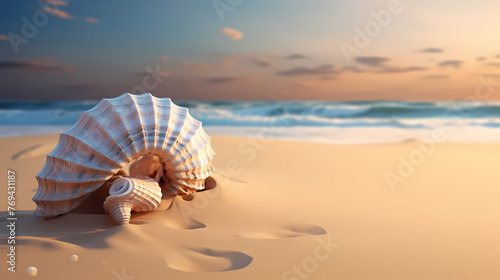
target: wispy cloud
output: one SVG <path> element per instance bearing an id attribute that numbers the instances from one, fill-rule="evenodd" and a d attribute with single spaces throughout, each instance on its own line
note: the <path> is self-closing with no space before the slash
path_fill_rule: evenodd
<path id="1" fill-rule="evenodd" d="M 277 72 L 277 75 L 282 76 L 287 76 L 308 75 L 322 75 L 335 74 L 339 74 L 342 72 L 338 70 L 337 70 L 335 66 L 326 64 L 327 65 L 323 65 L 316 67 L 311 68 L 305 67 L 297 67 L 289 70 L 281 71 Z"/>
<path id="2" fill-rule="evenodd" d="M 356 73 L 361 73 L 365 72 L 365 71 L 356 66 L 344 66 L 342 69 L 343 72 L 347 72 L 348 71 Z"/>
<path id="3" fill-rule="evenodd" d="M 151 73 L 147 71 L 138 71 L 140 72 L 136 72 L 135 71 L 134 76 L 143 77 L 149 75 L 151 75 Z M 157 75 L 161 77 L 166 77 L 170 76 L 170 73 L 168 72 L 163 72 L 159 71 L 161 72 L 156 72 Z"/>
<path id="4" fill-rule="evenodd" d="M 234 29 L 228 28 L 223 28 L 222 31 L 223 34 L 229 37 L 234 40 L 238 40 L 242 38 L 243 36 L 243 34 L 239 31 Z"/>
<path id="5" fill-rule="evenodd" d="M 326 77 L 321 77 L 321 80 L 338 80 L 338 78 L 334 76 L 324 76 Z"/>
<path id="6" fill-rule="evenodd" d="M 357 63 L 365 65 L 371 67 L 384 67 L 384 64 L 389 61 L 391 60 L 391 59 L 387 57 L 369 56 L 362 56 L 360 57 L 356 57 L 355 60 Z"/>
<path id="7" fill-rule="evenodd" d="M 0 40 L 8 40 L 8 37 L 5 35 L 0 34 Z"/>
<path id="8" fill-rule="evenodd" d="M 317 84 L 310 82 L 296 82 L 292 83 L 292 86 L 300 88 L 308 89 L 313 90 L 317 90 L 319 89 Z"/>
<path id="9" fill-rule="evenodd" d="M 71 66 L 55 65 L 50 63 L 33 60 L 7 60 L 5 61 L 0 61 L 0 70 L 4 69 L 7 70 L 23 70 L 44 71 L 71 71 L 75 69 Z"/>
<path id="10" fill-rule="evenodd" d="M 450 77 L 447 75 L 425 75 L 427 76 L 422 76 L 421 79 L 446 79 Z"/>
<path id="11" fill-rule="evenodd" d="M 68 6 L 69 0 L 68 1 L 56 0 L 40 0 L 41 3 L 45 3 L 47 5 L 40 5 L 42 6 L 42 10 L 51 15 L 64 19 L 71 19 L 74 17 L 73 16 L 66 12 L 58 8 Z M 87 22 L 92 23 L 99 23 L 100 21 L 99 19 L 91 17 L 84 17 L 78 19 L 82 19 Z"/>
<path id="12" fill-rule="evenodd" d="M 267 62 L 271 61 L 280 60 L 284 57 L 279 55 L 274 54 L 254 53 L 227 54 L 223 53 L 210 52 L 205 54 L 205 58 L 213 62 L 212 67 L 231 67 L 242 62 L 246 65 L 251 64 L 255 65 L 255 61 L 254 63 L 253 60 L 257 60 Z"/>
<path id="13" fill-rule="evenodd" d="M 261 60 L 257 59 L 253 59 L 249 61 L 253 62 L 256 65 L 263 68 L 271 66 L 272 65 L 268 62 Z"/>
<path id="14" fill-rule="evenodd" d="M 205 80 L 205 83 L 212 84 L 224 84 L 236 82 L 241 81 L 247 81 L 251 79 L 250 77 L 215 77 L 213 78 L 209 78 Z"/>
<path id="15" fill-rule="evenodd" d="M 67 1 L 55 0 L 42 0 L 42 2 L 53 5 L 58 6 L 67 6 L 68 4 L 68 2 Z"/>
<path id="16" fill-rule="evenodd" d="M 72 16 L 65 12 L 61 10 L 47 6 L 42 8 L 44 11 L 57 17 L 65 19 L 69 19 L 73 17 Z"/>
<path id="17" fill-rule="evenodd" d="M 500 63 L 486 63 L 483 65 L 490 66 L 500 68 Z"/>
<path id="18" fill-rule="evenodd" d="M 166 56 L 162 56 L 161 55 L 160 60 L 164 61 L 168 61 L 168 57 Z"/>
<path id="19" fill-rule="evenodd" d="M 446 60 L 439 63 L 438 64 L 439 67 L 444 67 L 442 68 L 448 67 L 452 67 L 456 69 L 460 68 L 461 67 L 463 62 L 460 60 Z"/>
<path id="20" fill-rule="evenodd" d="M 177 65 L 186 68 L 196 70 L 200 70 L 205 69 L 209 67 L 209 65 L 202 63 L 184 62 L 178 62 Z"/>
<path id="21" fill-rule="evenodd" d="M 300 54 L 291 54 L 286 57 L 286 59 L 291 60 L 307 59 L 311 59 L 310 57 Z"/>
<path id="22" fill-rule="evenodd" d="M 418 51 L 418 52 L 429 53 L 440 53 L 444 52 L 444 50 L 440 48 L 430 47 L 431 48 L 426 48 L 419 50 Z"/>
<path id="23" fill-rule="evenodd" d="M 98 19 L 90 17 L 86 17 L 83 19 L 87 22 L 92 23 L 99 23 L 100 21 Z"/>
<path id="24" fill-rule="evenodd" d="M 477 57 L 476 60 L 478 61 L 482 61 L 486 60 L 486 57 L 482 56 L 481 57 Z"/>
<path id="25" fill-rule="evenodd" d="M 375 73 L 403 73 L 408 72 L 423 71 L 428 70 L 428 68 L 422 67 L 413 66 L 405 67 L 400 67 L 391 66 L 387 67 L 384 67 L 382 68 L 378 71 Z"/>

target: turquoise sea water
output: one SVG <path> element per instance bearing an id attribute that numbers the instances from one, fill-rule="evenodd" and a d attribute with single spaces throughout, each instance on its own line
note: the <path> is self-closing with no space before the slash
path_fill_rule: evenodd
<path id="1" fill-rule="evenodd" d="M 223 134 L 252 136 L 251 131 L 259 131 L 259 128 L 276 127 L 288 128 L 287 133 L 299 129 L 313 131 L 317 134 L 328 130 L 328 135 L 332 138 L 332 129 L 353 129 L 371 131 L 378 128 L 382 131 L 395 130 L 408 132 L 434 129 L 440 127 L 463 127 L 495 129 L 500 126 L 500 102 L 469 102 L 457 101 L 435 102 L 370 101 L 349 101 L 345 102 L 325 101 L 316 101 L 290 102 L 280 101 L 220 102 L 174 101 L 177 105 L 188 107 L 191 114 L 203 122 L 203 126 L 209 131 L 217 131 Z M 32 134 L 59 133 L 70 127 L 75 123 L 82 112 L 96 105 L 99 101 L 31 101 L 9 100 L 0 102 L 0 136 L 10 136 Z M 301 137 L 307 139 L 307 133 Z"/>

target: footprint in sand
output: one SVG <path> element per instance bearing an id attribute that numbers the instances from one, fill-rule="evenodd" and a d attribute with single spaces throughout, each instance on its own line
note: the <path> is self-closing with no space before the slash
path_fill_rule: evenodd
<path id="1" fill-rule="evenodd" d="M 166 262 L 169 267 L 176 270 L 190 272 L 206 272 L 227 271 L 241 269 L 247 267 L 252 262 L 253 258 L 241 252 L 218 250 L 206 248 L 189 248 L 183 253 L 172 258 L 166 259 Z"/>
<path id="2" fill-rule="evenodd" d="M 240 234 L 237 234 L 237 236 L 245 238 L 258 239 L 278 239 L 298 237 L 304 236 L 315 235 L 322 235 L 326 233 L 326 232 L 322 227 L 314 225 L 289 225 L 291 226 L 286 226 L 280 229 L 277 229 L 265 231 L 248 232 Z"/>
<path id="3" fill-rule="evenodd" d="M 13 155 L 12 158 L 13 160 L 17 160 L 29 158 L 38 156 L 42 155 L 46 155 L 52 151 L 56 145 L 56 143 L 50 143 L 48 144 L 40 145 L 36 145 L 23 150 Z"/>

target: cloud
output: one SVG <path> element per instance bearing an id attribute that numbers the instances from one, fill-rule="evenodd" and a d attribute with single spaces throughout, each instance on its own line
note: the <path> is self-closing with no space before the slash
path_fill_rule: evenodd
<path id="1" fill-rule="evenodd" d="M 411 66 L 402 68 L 400 67 L 388 66 L 390 67 L 384 67 L 382 68 L 378 71 L 375 73 L 403 73 L 407 72 L 424 71 L 429 69 L 424 67 Z"/>
<path id="2" fill-rule="evenodd" d="M 99 23 L 100 21 L 98 19 L 90 17 L 86 17 L 83 19 L 87 22 L 92 23 Z"/>
<path id="3" fill-rule="evenodd" d="M 286 59 L 291 60 L 306 59 L 311 59 L 310 57 L 300 54 L 292 54 L 288 56 L 287 55 Z"/>
<path id="4" fill-rule="evenodd" d="M 46 6 L 42 8 L 44 11 L 57 17 L 65 19 L 70 19 L 71 17 L 72 16 L 67 13 L 58 9 Z"/>
<path id="5" fill-rule="evenodd" d="M 292 83 L 292 86 L 301 88 L 313 90 L 317 90 L 319 89 L 317 85 L 315 83 L 307 82 L 296 82 Z"/>
<path id="6" fill-rule="evenodd" d="M 268 62 L 261 60 L 257 59 L 253 59 L 249 61 L 253 62 L 256 65 L 260 67 L 268 67 L 272 65 Z"/>
<path id="7" fill-rule="evenodd" d="M 200 70 L 205 69 L 209 67 L 209 65 L 202 63 L 184 62 L 178 62 L 177 65 L 186 68 L 196 70 Z"/>
<path id="8" fill-rule="evenodd" d="M 486 57 L 482 56 L 481 57 L 477 57 L 476 60 L 478 61 L 482 61 L 486 60 Z"/>
<path id="9" fill-rule="evenodd" d="M 490 66 L 500 68 L 500 63 L 486 63 L 483 65 Z"/>
<path id="10" fill-rule="evenodd" d="M 364 71 L 358 67 L 356 66 L 344 66 L 342 69 L 343 72 L 347 72 L 348 71 L 356 73 L 363 73 Z"/>
<path id="11" fill-rule="evenodd" d="M 147 71 L 141 71 L 134 73 L 134 76 L 143 77 L 149 75 L 153 74 L 152 73 Z M 163 77 L 169 77 L 171 73 L 167 72 L 157 71 L 159 72 L 155 72 L 158 76 Z M 158 68 L 157 70 L 159 70 Z"/>
<path id="12" fill-rule="evenodd" d="M 500 55 L 497 55 L 493 58 L 500 59 Z"/>
<path id="13" fill-rule="evenodd" d="M 308 75 L 322 75 L 335 74 L 339 74 L 342 72 L 338 70 L 332 65 L 330 65 L 326 64 L 328 65 L 323 65 L 313 68 L 301 67 L 297 67 L 289 70 L 281 71 L 277 72 L 277 75 L 282 76 L 287 76 Z"/>
<path id="14" fill-rule="evenodd" d="M 239 64 L 243 62 L 243 65 L 256 64 L 251 60 L 259 60 L 267 62 L 269 61 L 282 60 L 283 56 L 278 55 L 274 54 L 258 53 L 247 53 L 233 54 L 229 54 L 214 52 L 208 52 L 204 54 L 205 61 L 210 61 L 213 67 L 231 67 L 235 65 L 235 64 Z"/>
<path id="15" fill-rule="evenodd" d="M 242 38 L 243 36 L 243 34 L 241 32 L 234 29 L 228 28 L 223 28 L 222 31 L 223 34 L 228 36 L 229 37 L 234 40 L 238 40 Z"/>
<path id="16" fill-rule="evenodd" d="M 0 40 L 8 40 L 8 37 L 5 35 L 0 34 Z"/>
<path id="17" fill-rule="evenodd" d="M 370 67 L 384 67 L 384 64 L 391 59 L 387 57 L 369 56 L 363 56 L 361 57 L 356 57 L 355 60 L 357 63 L 369 66 Z"/>
<path id="18" fill-rule="evenodd" d="M 168 59 L 168 57 L 166 56 L 162 56 L 161 55 L 160 60 L 165 61 L 169 60 Z"/>
<path id="19" fill-rule="evenodd" d="M 0 69 L 14 70 L 18 70 L 49 71 L 71 71 L 75 69 L 71 66 L 67 66 L 55 65 L 49 63 L 33 60 L 7 60 L 5 61 L 0 61 Z"/>
<path id="20" fill-rule="evenodd" d="M 243 81 L 250 80 L 250 78 L 248 77 L 215 77 L 213 78 L 209 78 L 205 80 L 205 83 L 212 84 L 225 84 L 239 81 Z"/>
<path id="21" fill-rule="evenodd" d="M 67 6 L 68 4 L 68 2 L 67 1 L 55 0 L 43 0 L 44 3 L 45 1 L 45 3 L 57 6 Z"/>
<path id="22" fill-rule="evenodd" d="M 418 52 L 431 53 L 441 53 L 445 50 L 438 48 L 431 47 L 429 48 L 425 48 L 417 51 L 420 51 Z"/>
<path id="23" fill-rule="evenodd" d="M 324 76 L 326 77 L 321 77 L 321 80 L 336 80 L 339 78 L 332 76 Z"/>
<path id="24" fill-rule="evenodd" d="M 456 69 L 460 68 L 461 67 L 463 62 L 460 60 L 446 60 L 439 63 L 438 64 L 439 67 L 452 67 Z"/>
<path id="25" fill-rule="evenodd" d="M 422 76 L 421 79 L 446 79 L 450 77 L 447 75 L 425 75 L 427 76 Z"/>

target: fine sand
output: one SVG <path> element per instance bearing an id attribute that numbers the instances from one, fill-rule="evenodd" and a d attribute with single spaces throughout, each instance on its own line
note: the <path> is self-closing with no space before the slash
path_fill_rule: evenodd
<path id="1" fill-rule="evenodd" d="M 243 138 L 214 136 L 212 143 L 217 155 L 215 160 L 217 188 L 186 197 L 176 197 L 168 210 L 133 214 L 131 225 L 115 226 L 109 215 L 69 213 L 53 220 L 34 217 L 35 203 L 31 200 L 37 188 L 35 176 L 45 164 L 45 155 L 54 148 L 58 140 L 58 135 L 0 138 L 1 162 L 0 231 L 3 268 L 0 272 L 0 279 L 36 279 L 25 274 L 29 266 L 38 267 L 37 279 L 252 279 L 435 280 L 500 279 L 500 213 L 500 144 L 439 144 L 427 155 L 419 151 L 417 143 L 341 145 L 271 140 L 260 141 Z M 16 172 L 16 202 L 15 273 L 8 271 L 8 247 L 7 174 L 8 169 Z M 391 188 L 383 175 L 390 171 L 404 180 Z M 417 166 L 401 165 L 410 155 Z M 70 255 L 79 255 L 78 262 L 70 261 Z"/>

